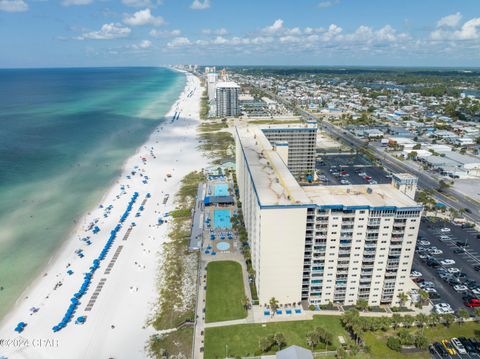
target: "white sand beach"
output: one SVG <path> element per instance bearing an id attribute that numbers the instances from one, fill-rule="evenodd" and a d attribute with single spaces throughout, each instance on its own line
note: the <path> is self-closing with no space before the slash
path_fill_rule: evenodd
<path id="1" fill-rule="evenodd" d="M 207 166 L 207 161 L 196 148 L 198 144 L 196 130 L 199 120 L 201 89 L 199 79 L 187 73 L 187 84 L 182 94 L 166 116 L 166 120 L 158 127 L 143 146 L 125 163 L 123 173 L 113 185 L 97 207 L 86 215 L 50 262 L 40 277 L 35 280 L 0 324 L 0 355 L 10 359 L 23 358 L 39 359 L 44 358 L 81 359 L 98 358 L 146 358 L 145 345 L 150 335 L 154 333 L 153 327 L 145 327 L 146 321 L 152 313 L 158 296 L 157 279 L 163 242 L 167 240 L 168 224 L 157 225 L 159 218 L 174 207 L 173 199 L 183 176 L 190 172 Z M 135 191 L 138 196 L 128 217 L 123 224 L 107 254 L 96 271 L 71 320 L 63 329 L 54 333 L 51 328 L 61 322 L 71 302 L 71 298 L 79 291 L 86 273 L 100 254 L 110 236 L 110 232 L 116 227 Z M 20 321 L 28 324 L 20 335 L 13 330 Z M 87 229 L 96 221 L 100 231 L 96 234 Z M 86 316 L 86 324 L 74 324 L 78 316 Z M 125 241 L 124 238 L 132 222 L 136 224 Z M 172 117 L 179 112 L 180 116 L 172 123 Z M 143 211 L 138 209 L 146 198 Z M 167 193 L 169 198 L 165 205 L 164 200 Z M 80 249 L 83 259 L 77 254 Z M 90 243 L 83 239 L 88 236 Z M 147 193 L 152 195 L 147 200 Z"/>

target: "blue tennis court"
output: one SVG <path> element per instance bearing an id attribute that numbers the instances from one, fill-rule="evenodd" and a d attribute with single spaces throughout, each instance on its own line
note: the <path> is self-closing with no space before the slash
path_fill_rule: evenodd
<path id="1" fill-rule="evenodd" d="M 228 228 L 228 229 L 232 228 L 231 221 L 231 212 L 229 209 L 225 210 L 214 209 L 214 228 Z"/>
<path id="2" fill-rule="evenodd" d="M 224 184 L 216 184 L 214 188 L 214 195 L 217 196 L 227 196 L 229 195 L 228 190 L 228 184 L 222 183 Z"/>

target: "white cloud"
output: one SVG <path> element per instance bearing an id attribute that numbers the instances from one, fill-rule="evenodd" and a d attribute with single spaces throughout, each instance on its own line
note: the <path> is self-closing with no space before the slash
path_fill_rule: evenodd
<path id="1" fill-rule="evenodd" d="M 25 1 L 21 0 L 0 0 L 0 11 L 11 12 L 21 12 L 26 11 L 29 9 L 28 5 Z"/>
<path id="2" fill-rule="evenodd" d="M 224 28 L 221 28 L 217 29 L 203 29 L 202 32 L 204 34 L 224 35 L 228 34 L 228 31 Z"/>
<path id="3" fill-rule="evenodd" d="M 179 29 L 169 30 L 171 31 L 167 30 L 162 31 L 160 30 L 153 29 L 148 33 L 153 37 L 177 37 L 181 35 L 181 31 Z"/>
<path id="4" fill-rule="evenodd" d="M 150 40 L 142 40 L 140 44 L 138 46 L 139 48 L 146 49 L 150 47 L 151 47 L 152 43 Z"/>
<path id="5" fill-rule="evenodd" d="M 214 44 L 218 45 L 222 45 L 228 43 L 228 40 L 221 36 L 217 36 L 212 42 Z"/>
<path id="6" fill-rule="evenodd" d="M 88 5 L 92 3 L 94 1 L 92 0 L 63 0 L 62 3 L 63 6 L 77 6 Z"/>
<path id="7" fill-rule="evenodd" d="M 450 27 L 457 27 L 460 22 L 462 18 L 461 12 L 457 12 L 457 13 L 446 16 L 441 18 L 437 23 L 437 27 L 443 27 L 441 26 Z"/>
<path id="8" fill-rule="evenodd" d="M 204 10 L 210 8 L 210 0 L 204 0 L 203 2 L 200 0 L 194 0 L 190 7 L 191 9 L 196 10 Z"/>
<path id="9" fill-rule="evenodd" d="M 287 31 L 285 32 L 289 35 L 299 35 L 303 32 L 299 29 L 301 28 L 296 27 L 294 28 L 285 30 Z"/>
<path id="10" fill-rule="evenodd" d="M 473 18 L 465 22 L 460 28 L 456 30 L 450 29 L 446 29 L 445 26 L 438 28 L 431 33 L 431 39 L 438 41 L 445 40 L 475 40 L 480 39 L 480 17 L 478 18 Z"/>
<path id="11" fill-rule="evenodd" d="M 108 24 L 104 24 L 99 31 L 94 31 L 85 33 L 76 38 L 78 40 L 84 40 L 88 39 L 95 40 L 107 40 L 126 37 L 131 33 L 131 29 L 127 27 L 123 27 L 121 24 L 115 23 L 110 23 Z"/>
<path id="12" fill-rule="evenodd" d="M 263 29 L 264 32 L 269 33 L 273 33 L 271 34 L 278 32 L 283 29 L 283 25 L 284 23 L 282 19 L 276 19 L 273 24 Z"/>
<path id="13" fill-rule="evenodd" d="M 164 19 L 160 16 L 155 17 L 151 14 L 151 10 L 147 8 L 143 10 L 138 11 L 131 15 L 127 15 L 124 19 L 123 22 L 128 25 L 133 26 L 139 26 L 148 25 L 159 26 L 165 23 Z"/>
<path id="14" fill-rule="evenodd" d="M 338 0 L 333 0 L 329 1 L 323 1 L 318 4 L 318 7 L 323 8 L 328 8 L 332 7 L 336 5 L 341 1 Z"/>
<path id="15" fill-rule="evenodd" d="M 169 47 L 179 47 L 189 45 L 191 44 L 191 41 L 186 37 L 177 37 L 170 42 L 167 43 L 168 48 Z"/>
<path id="16" fill-rule="evenodd" d="M 324 28 L 317 28 L 307 27 L 304 29 L 304 33 L 307 34 L 322 33 L 326 31 Z"/>

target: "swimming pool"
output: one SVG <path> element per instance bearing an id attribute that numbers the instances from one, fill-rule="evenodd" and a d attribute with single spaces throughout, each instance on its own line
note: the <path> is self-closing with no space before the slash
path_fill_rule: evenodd
<path id="1" fill-rule="evenodd" d="M 229 209 L 225 210 L 215 209 L 214 212 L 214 228 L 226 228 L 230 229 L 232 227 L 231 224 L 230 215 L 231 217 L 231 212 Z"/>
<path id="2" fill-rule="evenodd" d="M 224 183 L 220 184 L 216 184 L 214 188 L 214 195 L 217 196 L 227 196 L 229 195 L 228 190 L 228 184 Z"/>
<path id="3" fill-rule="evenodd" d="M 227 242 L 218 242 L 216 246 L 218 250 L 224 251 L 229 250 L 230 246 L 231 245 Z"/>

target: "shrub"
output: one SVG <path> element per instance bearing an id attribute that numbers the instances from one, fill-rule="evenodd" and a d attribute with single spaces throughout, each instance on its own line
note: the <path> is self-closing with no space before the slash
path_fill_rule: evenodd
<path id="1" fill-rule="evenodd" d="M 394 336 L 392 336 L 387 339 L 387 347 L 388 347 L 392 350 L 399 352 L 401 351 L 401 344 L 400 339 Z"/>

